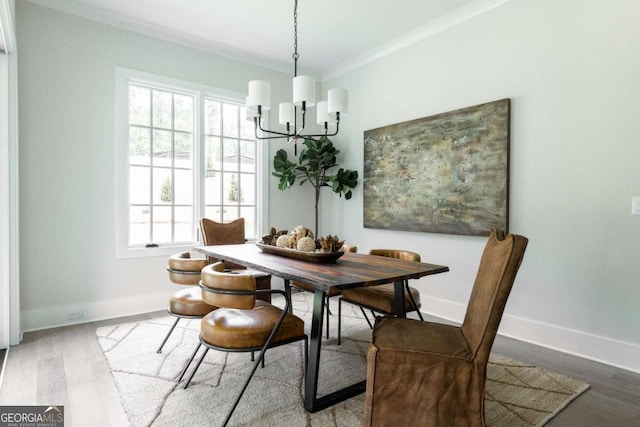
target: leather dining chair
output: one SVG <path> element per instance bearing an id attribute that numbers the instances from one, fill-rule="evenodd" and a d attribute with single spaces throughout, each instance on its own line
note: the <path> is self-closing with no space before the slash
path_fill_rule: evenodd
<path id="1" fill-rule="evenodd" d="M 176 319 L 156 352 L 161 353 L 162 349 L 177 325 L 181 318 L 193 319 L 202 317 L 215 309 L 202 299 L 201 291 L 198 285 L 201 277 L 201 271 L 208 263 L 207 259 L 202 257 L 193 258 L 190 252 L 183 252 L 171 256 L 168 261 L 167 269 L 171 281 L 176 284 L 189 286 L 189 287 L 176 292 L 171 297 L 169 302 L 168 313 L 176 318 Z"/>
<path id="2" fill-rule="evenodd" d="M 364 422 L 364 426 L 410 425 L 431 426 L 484 426 L 484 400 L 487 363 L 506 303 L 525 252 L 528 241 L 525 237 L 493 230 L 483 252 L 463 323 L 459 326 L 454 326 L 403 318 L 383 317 L 376 318 L 372 341 L 368 351 Z"/>
<path id="3" fill-rule="evenodd" d="M 308 347 L 308 338 L 304 331 L 304 323 L 302 319 L 288 312 L 290 299 L 284 290 L 276 289 L 257 289 L 255 276 L 245 270 L 230 272 L 226 271 L 222 263 L 217 263 L 204 267 L 200 284 L 204 301 L 218 308 L 201 320 L 200 343 L 205 349 L 184 386 L 188 387 L 209 349 L 231 352 L 251 352 L 260 351 L 254 365 L 229 411 L 223 425 L 227 424 L 258 367 L 263 360 L 267 349 L 299 341 L 304 341 L 304 358 L 306 366 Z M 280 308 L 255 297 L 265 293 L 283 295 L 285 301 L 284 308 Z M 197 353 L 197 347 L 179 379 L 180 382 Z"/>
<path id="4" fill-rule="evenodd" d="M 326 308 L 325 312 L 326 322 L 326 339 L 329 339 L 329 331 L 330 327 L 329 323 L 330 315 L 332 314 L 330 310 L 330 298 L 342 295 L 341 294 L 341 290 L 332 286 L 325 294 L 325 304 Z M 290 285 L 305 291 L 315 293 L 315 287 L 300 282 L 293 281 Z M 341 249 L 342 252 L 346 252 L 357 253 L 357 246 L 351 245 L 343 245 Z"/>
<path id="5" fill-rule="evenodd" d="M 368 317 L 365 310 L 371 311 L 374 318 L 376 312 L 385 315 L 395 315 L 395 288 L 393 283 L 387 284 L 343 290 L 339 299 L 338 320 L 338 345 L 341 345 L 341 328 L 342 306 L 343 302 L 351 304 L 359 307 L 370 328 L 373 328 L 373 324 Z M 389 257 L 414 262 L 420 262 L 421 258 L 419 254 L 415 252 L 405 250 L 389 249 L 371 249 L 369 255 Z M 405 295 L 405 306 L 406 312 L 416 311 L 421 321 L 424 320 L 420 311 L 420 294 L 418 290 L 408 285 L 408 281 L 404 281 Z"/>
<path id="6" fill-rule="evenodd" d="M 229 222 L 223 223 L 217 222 L 207 218 L 201 218 L 200 223 L 200 229 L 204 246 L 239 244 L 246 244 L 245 231 L 245 218 L 239 218 Z M 252 269 L 248 269 L 256 278 L 258 289 L 270 289 L 271 285 L 271 275 Z M 243 270 L 247 268 L 244 266 L 224 261 L 225 268 L 231 270 Z M 270 302 L 271 294 L 262 294 L 258 297 Z M 220 261 L 215 258 L 209 257 L 209 264 Z"/>

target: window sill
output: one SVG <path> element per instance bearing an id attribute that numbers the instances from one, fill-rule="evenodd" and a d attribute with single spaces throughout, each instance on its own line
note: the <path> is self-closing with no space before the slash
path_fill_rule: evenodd
<path id="1" fill-rule="evenodd" d="M 197 241 L 192 243 L 176 245 L 145 248 L 144 247 L 138 248 L 127 248 L 119 250 L 117 256 L 118 259 L 140 258 L 161 257 L 160 256 L 164 257 L 172 255 L 179 252 L 190 251 L 193 247 L 198 245 Z"/>

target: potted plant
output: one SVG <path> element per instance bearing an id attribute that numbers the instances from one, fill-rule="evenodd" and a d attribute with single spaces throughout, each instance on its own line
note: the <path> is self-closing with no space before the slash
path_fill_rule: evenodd
<path id="1" fill-rule="evenodd" d="M 329 187 L 336 193 L 348 200 L 352 197 L 352 189 L 357 186 L 358 172 L 341 168 L 334 174 L 329 174 L 329 170 L 337 166 L 337 156 L 340 152 L 325 135 L 317 139 L 306 137 L 303 143 L 304 147 L 300 154 L 297 163 L 290 161 L 285 150 L 281 149 L 275 154 L 273 166 L 275 170 L 272 174 L 279 179 L 278 188 L 283 191 L 290 188 L 298 178 L 301 186 L 308 181 L 315 188 L 315 237 L 318 238 L 318 206 L 321 187 Z"/>

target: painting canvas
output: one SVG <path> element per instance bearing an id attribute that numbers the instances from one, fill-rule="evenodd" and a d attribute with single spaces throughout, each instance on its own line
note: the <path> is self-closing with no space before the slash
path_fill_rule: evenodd
<path id="1" fill-rule="evenodd" d="M 510 99 L 493 102 L 365 131 L 364 138 L 364 227 L 369 228 L 469 235 L 488 235 L 493 227 L 508 231 L 508 183 L 509 159 Z"/>

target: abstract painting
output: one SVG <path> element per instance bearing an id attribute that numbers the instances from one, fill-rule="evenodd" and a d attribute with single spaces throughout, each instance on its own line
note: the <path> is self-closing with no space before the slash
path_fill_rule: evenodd
<path id="1" fill-rule="evenodd" d="M 370 130 L 364 131 L 364 227 L 368 228 L 482 236 L 488 235 L 493 227 L 508 231 L 508 204 L 510 113 L 510 99 L 501 100 Z"/>

